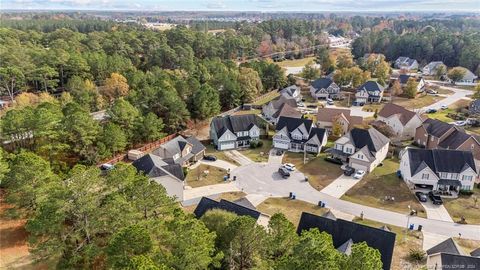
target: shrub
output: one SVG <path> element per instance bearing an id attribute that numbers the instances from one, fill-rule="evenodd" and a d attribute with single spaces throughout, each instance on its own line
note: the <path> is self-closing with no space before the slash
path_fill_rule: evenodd
<path id="1" fill-rule="evenodd" d="M 462 195 L 466 195 L 469 196 L 473 194 L 474 192 L 471 190 L 460 190 L 460 192 L 458 192 Z"/>
<path id="2" fill-rule="evenodd" d="M 262 147 L 263 145 L 263 141 L 258 141 L 257 143 L 257 147 Z"/>
<path id="3" fill-rule="evenodd" d="M 256 141 L 251 141 L 250 144 L 250 148 L 252 149 L 257 148 L 258 144 L 258 142 Z"/>
<path id="4" fill-rule="evenodd" d="M 413 248 L 409 250 L 409 254 L 408 255 L 410 259 L 410 260 L 415 261 L 422 261 L 425 257 L 425 252 L 422 250 L 417 248 Z"/>

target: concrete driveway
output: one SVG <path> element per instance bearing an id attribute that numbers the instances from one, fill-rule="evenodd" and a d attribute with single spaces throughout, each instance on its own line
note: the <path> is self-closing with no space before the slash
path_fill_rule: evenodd
<path id="1" fill-rule="evenodd" d="M 342 175 L 335 180 L 326 187 L 320 191 L 323 193 L 331 196 L 336 198 L 340 198 L 342 196 L 351 188 L 359 182 L 362 180 L 360 179 L 355 179 L 351 176 L 347 176 L 342 174 Z"/>
<path id="2" fill-rule="evenodd" d="M 268 163 L 279 164 L 281 164 L 283 159 L 284 154 L 280 155 L 280 156 L 276 154 L 277 152 L 277 150 L 275 149 L 271 149 L 269 153 Z"/>
<path id="3" fill-rule="evenodd" d="M 444 221 L 453 222 L 452 218 L 451 217 L 446 209 L 443 205 L 435 205 L 429 200 L 426 202 L 421 202 L 426 211 L 427 217 L 429 219 L 441 220 Z"/>
<path id="4" fill-rule="evenodd" d="M 255 162 L 252 161 L 252 160 L 247 157 L 236 150 L 232 150 L 228 151 L 225 151 L 225 155 L 242 165 L 247 165 Z"/>

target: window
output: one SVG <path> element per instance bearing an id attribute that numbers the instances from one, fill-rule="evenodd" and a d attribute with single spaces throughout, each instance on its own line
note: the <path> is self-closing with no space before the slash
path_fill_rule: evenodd
<path id="1" fill-rule="evenodd" d="M 363 159 L 363 155 L 358 154 L 357 156 L 359 159 Z"/>
<path id="2" fill-rule="evenodd" d="M 474 144 L 471 144 L 471 148 L 473 151 L 474 147 Z"/>
<path id="3" fill-rule="evenodd" d="M 427 173 L 423 173 L 422 176 L 422 180 L 428 180 L 429 178 L 429 174 Z"/>
<path id="4" fill-rule="evenodd" d="M 440 175 L 441 178 L 446 179 L 448 178 L 448 173 L 441 172 Z"/>
<path id="5" fill-rule="evenodd" d="M 450 179 L 458 180 L 458 174 L 456 173 L 451 173 L 450 175 Z"/>
<path id="6" fill-rule="evenodd" d="M 473 177 L 471 176 L 463 175 L 462 178 L 463 181 L 472 181 Z"/>

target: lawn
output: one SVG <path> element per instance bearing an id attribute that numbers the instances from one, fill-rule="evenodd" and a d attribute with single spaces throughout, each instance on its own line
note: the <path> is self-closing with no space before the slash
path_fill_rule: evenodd
<path id="1" fill-rule="evenodd" d="M 270 216 L 276 213 L 282 213 L 296 226 L 298 225 L 300 218 L 302 212 L 306 212 L 311 213 L 317 215 L 321 215 L 329 210 L 326 208 L 321 208 L 316 205 L 308 203 L 303 201 L 297 200 L 292 200 L 288 198 L 269 198 L 257 206 L 257 210 Z"/>
<path id="2" fill-rule="evenodd" d="M 193 188 L 198 187 L 217 184 L 224 182 L 223 177 L 228 173 L 224 169 L 208 165 L 202 164 L 194 169 L 189 170 L 186 176 L 185 181 L 187 185 Z"/>
<path id="3" fill-rule="evenodd" d="M 291 163 L 295 165 L 297 169 L 303 173 L 308 177 L 310 185 L 312 185 L 315 189 L 320 190 L 327 186 L 342 174 L 342 170 L 340 169 L 340 165 L 335 164 L 325 161 L 324 159 L 327 155 L 326 153 L 322 153 L 317 156 L 307 155 L 308 160 L 306 164 L 303 164 L 303 153 L 293 153 L 287 152 L 284 157 L 283 162 L 287 163 Z"/>
<path id="4" fill-rule="evenodd" d="M 371 112 L 375 112 L 375 110 L 379 111 L 383 108 L 384 104 L 380 103 L 370 103 L 372 104 L 367 104 L 363 106 L 362 110 L 364 111 Z"/>
<path id="5" fill-rule="evenodd" d="M 480 190 L 477 186 L 474 189 L 474 194 L 469 196 L 465 195 L 461 195 L 456 199 L 443 199 L 445 208 L 446 208 L 452 218 L 455 222 L 460 221 L 463 215 L 466 219 L 467 224 L 480 224 Z M 478 199 L 476 206 L 474 200 L 474 199 L 475 195 Z"/>
<path id="6" fill-rule="evenodd" d="M 430 118 L 439 120 L 445 122 L 449 123 L 454 121 L 453 119 L 447 116 L 447 114 L 451 113 L 455 113 L 456 112 L 452 109 L 447 109 L 445 110 L 438 110 L 437 112 L 428 114 L 426 115 Z"/>
<path id="7" fill-rule="evenodd" d="M 213 144 L 207 144 L 209 145 L 205 145 L 206 149 L 206 155 L 213 155 L 219 159 L 233 164 L 239 166 L 240 164 L 236 161 L 225 155 L 226 154 L 222 151 L 219 151 L 215 149 Z"/>
<path id="8" fill-rule="evenodd" d="M 286 60 L 279 62 L 275 63 L 281 67 L 302 67 L 304 66 L 311 61 L 315 61 L 315 57 L 307 57 L 302 59 Z"/>
<path id="9" fill-rule="evenodd" d="M 412 99 L 407 99 L 401 98 L 395 99 L 394 103 L 398 105 L 402 106 L 408 109 L 418 109 L 423 107 L 428 106 L 441 100 L 445 98 L 446 97 L 427 95 L 423 95 L 425 96 L 420 96 L 416 98 Z"/>
<path id="10" fill-rule="evenodd" d="M 259 109 L 254 109 L 250 110 L 240 110 L 235 112 L 234 115 L 244 115 L 253 114 L 257 115 L 261 113 L 261 110 Z"/>
<path id="11" fill-rule="evenodd" d="M 266 97 L 256 101 L 256 102 L 253 103 L 253 105 L 262 105 L 267 103 L 278 97 L 280 95 L 276 90 L 275 93 L 272 94 L 267 96 Z"/>
<path id="12" fill-rule="evenodd" d="M 261 147 L 255 148 L 247 148 L 243 150 L 240 150 L 242 154 L 246 156 L 255 162 L 266 162 L 268 161 L 269 153 L 272 147 L 272 140 L 260 140 L 264 143 Z"/>
<path id="13" fill-rule="evenodd" d="M 382 167 L 377 167 L 374 171 L 365 176 L 360 182 L 348 191 L 340 198 L 342 199 L 356 203 L 406 214 L 408 213 L 408 205 L 409 205 L 418 212 L 418 216 L 423 217 L 427 217 L 423 207 L 418 201 L 403 181 L 397 177 L 396 172 L 399 168 L 399 164 L 397 160 L 385 159 Z M 394 196 L 394 201 L 388 200 L 384 200 L 386 196 Z"/>

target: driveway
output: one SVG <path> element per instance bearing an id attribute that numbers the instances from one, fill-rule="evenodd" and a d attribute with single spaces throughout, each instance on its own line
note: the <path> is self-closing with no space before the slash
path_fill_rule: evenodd
<path id="1" fill-rule="evenodd" d="M 277 150 L 275 149 L 271 149 L 269 153 L 268 163 L 281 164 L 283 159 L 284 154 L 280 155 L 280 156 L 276 154 L 277 152 Z"/>
<path id="2" fill-rule="evenodd" d="M 371 112 L 363 111 L 363 107 L 361 106 L 342 107 L 334 105 L 326 105 L 327 108 L 333 108 L 346 109 L 351 111 L 351 115 L 354 116 L 359 116 L 364 118 L 373 117 L 374 113 L 375 112 Z"/>
<path id="3" fill-rule="evenodd" d="M 252 161 L 252 160 L 247 157 L 236 150 L 232 150 L 228 151 L 225 151 L 225 155 L 242 165 L 247 165 L 255 162 Z"/>
<path id="4" fill-rule="evenodd" d="M 340 198 L 342 196 L 351 188 L 359 182 L 362 180 L 360 179 L 355 179 L 351 176 L 347 176 L 342 174 L 342 175 L 335 180 L 326 187 L 321 190 L 322 193 L 329 195 L 336 198 Z"/>
<path id="5" fill-rule="evenodd" d="M 426 211 L 427 217 L 429 219 L 440 220 L 449 222 L 453 222 L 452 218 L 451 217 L 446 209 L 443 205 L 435 205 L 429 200 L 426 202 L 421 202 L 421 203 Z"/>

